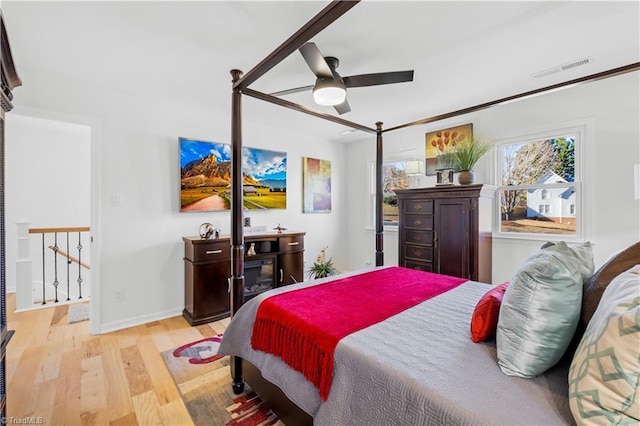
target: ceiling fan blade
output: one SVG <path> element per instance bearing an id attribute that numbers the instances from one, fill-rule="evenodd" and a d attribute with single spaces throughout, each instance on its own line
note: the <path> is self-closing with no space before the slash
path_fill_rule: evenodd
<path id="1" fill-rule="evenodd" d="M 349 104 L 347 100 L 345 99 L 342 103 L 334 106 L 335 110 L 340 114 L 342 115 L 343 114 L 351 111 L 350 105 Z"/>
<path id="2" fill-rule="evenodd" d="M 314 42 L 307 42 L 299 50 L 309 67 L 318 78 L 333 78 L 333 74 L 331 69 Z"/>
<path id="3" fill-rule="evenodd" d="M 280 96 L 297 93 L 306 91 L 311 90 L 313 89 L 314 85 L 310 85 L 308 86 L 304 86 L 296 88 L 289 89 L 276 92 L 270 93 L 270 95 L 275 96 Z"/>
<path id="4" fill-rule="evenodd" d="M 413 81 L 414 70 L 403 71 L 380 73 L 366 74 L 343 77 L 344 84 L 347 88 L 354 87 L 361 87 L 379 85 L 407 82 Z"/>

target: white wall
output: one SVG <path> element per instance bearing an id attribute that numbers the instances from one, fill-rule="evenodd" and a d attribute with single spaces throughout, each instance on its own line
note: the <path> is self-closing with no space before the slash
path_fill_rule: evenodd
<path id="1" fill-rule="evenodd" d="M 593 243 L 595 262 L 599 266 L 613 253 L 626 247 L 640 239 L 640 202 L 633 198 L 633 165 L 640 157 L 640 89 L 638 72 L 560 91 L 423 126 L 417 126 L 384 135 L 385 158 L 397 157 L 397 153 L 418 151 L 424 159 L 424 138 L 426 132 L 472 122 L 476 133 L 487 135 L 494 139 L 503 139 L 577 122 L 587 123 L 585 147 L 585 173 L 583 173 L 586 232 L 585 238 Z M 363 224 L 363 218 L 371 219 L 370 196 L 360 188 L 368 188 L 367 164 L 375 157 L 375 139 L 371 138 L 348 146 L 346 155 L 352 163 L 347 180 L 349 197 L 348 208 L 350 268 L 362 267 L 375 254 L 375 232 Z M 543 242 L 536 240 L 494 238 L 493 251 L 493 282 L 498 283 L 510 279 L 517 269 Z M 384 234 L 385 265 L 397 264 L 398 241 L 396 232 L 392 230 Z M 479 163 L 477 168 L 478 182 L 495 184 L 488 155 Z M 435 185 L 435 177 L 425 177 L 423 186 Z M 363 158 L 361 152 L 367 152 L 367 158 Z M 390 123 L 389 127 L 402 123 Z"/>

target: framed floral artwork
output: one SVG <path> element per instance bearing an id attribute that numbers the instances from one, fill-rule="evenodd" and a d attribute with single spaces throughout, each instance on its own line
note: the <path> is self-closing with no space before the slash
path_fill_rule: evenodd
<path id="1" fill-rule="evenodd" d="M 451 152 L 458 143 L 465 141 L 471 141 L 473 134 L 473 125 L 471 123 L 463 125 L 426 133 L 425 139 L 426 167 L 426 175 L 436 175 L 438 170 L 452 169 L 457 172 L 452 163 L 450 157 Z"/>

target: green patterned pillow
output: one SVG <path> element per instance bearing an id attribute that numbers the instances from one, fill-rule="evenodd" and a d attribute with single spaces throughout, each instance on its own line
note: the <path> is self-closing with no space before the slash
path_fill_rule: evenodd
<path id="1" fill-rule="evenodd" d="M 570 407 L 575 420 L 580 425 L 597 425 L 608 424 L 615 425 L 638 424 L 640 420 L 640 275 L 640 266 L 636 267 L 616 277 L 605 290 L 598 306 L 588 325 L 572 361 L 569 373 L 569 391 Z"/>

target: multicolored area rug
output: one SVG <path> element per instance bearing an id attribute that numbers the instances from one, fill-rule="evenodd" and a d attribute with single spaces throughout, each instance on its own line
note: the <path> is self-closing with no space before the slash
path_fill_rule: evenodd
<path id="1" fill-rule="evenodd" d="M 283 425 L 268 407 L 249 387 L 245 385 L 245 392 L 241 395 L 234 395 L 232 391 L 229 364 L 229 357 L 217 355 L 217 350 L 222 334 L 193 342 L 175 349 L 162 352 L 161 354 L 173 379 L 177 386 L 187 409 L 195 425 L 263 426 L 270 425 Z"/>

